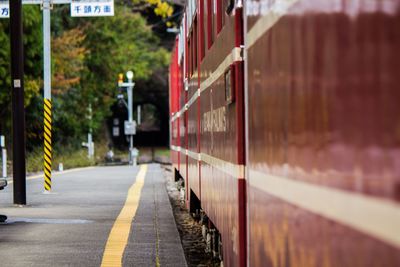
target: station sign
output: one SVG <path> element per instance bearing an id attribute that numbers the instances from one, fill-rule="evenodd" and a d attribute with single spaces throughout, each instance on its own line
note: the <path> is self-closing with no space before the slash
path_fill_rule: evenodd
<path id="1" fill-rule="evenodd" d="M 74 17 L 88 17 L 109 16 L 114 16 L 114 1 L 112 0 L 72 0 L 71 3 L 70 8 L 71 16 Z"/>
<path id="2" fill-rule="evenodd" d="M 124 134 L 127 135 L 136 135 L 136 123 L 135 121 L 129 122 L 130 121 L 125 121 L 124 124 Z"/>
<path id="3" fill-rule="evenodd" d="M 110 16 L 114 16 L 114 0 L 51 0 L 47 0 L 52 4 L 70 4 L 70 12 L 72 17 L 87 17 Z M 9 18 L 10 14 L 9 1 L 7 0 L 0 0 L 0 18 Z M 41 6 L 45 0 L 22 0 L 22 4 L 27 5 L 32 5 L 36 4 Z"/>
<path id="4" fill-rule="evenodd" d="M 9 18 L 10 14 L 9 6 L 9 2 L 7 1 L 0 1 L 0 18 Z"/>

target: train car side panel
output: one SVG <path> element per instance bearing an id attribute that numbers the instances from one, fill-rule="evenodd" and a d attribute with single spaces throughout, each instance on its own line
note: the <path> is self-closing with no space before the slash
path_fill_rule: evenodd
<path id="1" fill-rule="evenodd" d="M 220 8 L 225 11 L 227 6 L 225 1 L 215 5 L 209 6 L 213 1 L 205 1 L 206 5 L 205 9 L 207 25 L 205 44 L 209 47 L 201 64 L 200 79 L 201 83 L 200 110 L 201 134 L 200 138 L 201 152 L 201 205 L 203 209 L 222 236 L 224 266 L 245 266 L 245 243 L 244 218 L 240 216 L 239 203 L 245 200 L 240 198 L 244 192 L 244 183 L 240 183 L 243 178 L 243 162 L 239 162 L 238 131 L 238 102 L 235 98 L 235 80 L 238 74 L 242 76 L 242 72 L 235 72 L 235 65 L 241 61 L 240 50 L 240 44 L 237 44 L 237 34 L 241 34 L 236 31 L 236 13 L 241 18 L 238 7 L 234 8 L 229 14 L 222 12 L 224 18 L 218 18 L 218 9 L 215 13 L 215 8 Z"/>
<path id="2" fill-rule="evenodd" d="M 288 1 L 278 0 L 260 5 L 261 1 L 247 1 L 247 13 L 248 31 L 246 37 L 248 60 L 248 160 L 249 256 L 250 266 L 400 266 L 400 240 L 395 222 L 399 222 L 400 142 L 398 131 L 400 109 L 398 84 L 400 55 L 400 36 L 398 32 L 400 25 L 400 1 L 326 1 L 310 0 Z"/>

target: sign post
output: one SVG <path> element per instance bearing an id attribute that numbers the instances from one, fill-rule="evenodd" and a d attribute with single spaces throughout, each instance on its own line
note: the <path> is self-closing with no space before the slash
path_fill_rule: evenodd
<path id="1" fill-rule="evenodd" d="M 127 91 L 128 95 L 128 123 L 130 127 L 131 129 L 132 127 L 132 133 L 129 134 L 130 143 L 129 152 L 129 160 L 130 164 L 133 164 L 133 154 L 132 156 L 133 148 L 133 135 L 135 132 L 135 126 L 133 122 L 133 89 L 134 85 L 133 80 L 133 73 L 132 71 L 128 71 L 126 75 L 127 75 L 128 81 Z"/>
<path id="2" fill-rule="evenodd" d="M 45 192 L 50 192 L 52 184 L 51 181 L 52 159 L 52 113 L 51 90 L 51 37 L 50 14 L 54 4 L 70 4 L 71 16 L 78 17 L 114 16 L 114 0 L 12 0 L 10 6 L 9 1 L 0 0 L 0 18 L 10 18 L 10 35 L 12 63 L 11 61 L 12 76 L 13 118 L 13 163 L 14 185 L 14 203 L 26 205 L 26 177 L 25 154 L 25 115 L 24 111 L 23 66 L 22 21 L 22 4 L 34 4 L 41 5 L 43 12 L 43 45 L 44 77 L 44 175 L 45 179 L 44 184 Z"/>
<path id="3" fill-rule="evenodd" d="M 51 26 L 50 13 L 52 6 L 50 0 L 43 0 L 42 8 L 43 12 L 43 50 L 44 72 L 44 140 L 44 188 L 46 193 L 51 191 L 52 183 L 51 179 L 52 165 L 52 113 L 51 90 Z"/>
<path id="4" fill-rule="evenodd" d="M 123 74 L 119 79 L 118 86 L 120 87 L 124 87 L 127 89 L 128 101 L 128 121 L 125 121 L 124 128 L 125 135 L 129 135 L 129 154 L 128 156 L 130 165 L 136 165 L 136 157 L 138 157 L 134 155 L 133 141 L 133 137 L 136 133 L 136 123 L 133 119 L 133 89 L 135 84 L 133 81 L 133 76 L 134 76 L 132 71 L 128 71 L 126 74 L 128 81 L 127 83 L 123 83 Z"/>

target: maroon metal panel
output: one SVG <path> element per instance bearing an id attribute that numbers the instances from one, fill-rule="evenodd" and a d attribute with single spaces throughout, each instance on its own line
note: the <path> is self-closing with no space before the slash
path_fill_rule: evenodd
<path id="1" fill-rule="evenodd" d="M 197 82 L 198 86 L 198 90 L 200 90 L 201 78 L 201 63 L 205 55 L 206 47 L 206 38 L 205 33 L 206 35 L 205 22 L 205 1 L 199 0 L 198 1 L 199 10 L 198 14 L 199 18 L 199 22 L 198 28 L 199 26 L 198 34 L 199 32 L 198 40 L 198 44 L 199 50 L 198 54 L 199 56 L 198 65 Z M 201 147 L 200 142 L 201 121 L 200 106 L 201 108 L 200 101 L 200 97 L 198 97 L 196 101 L 197 115 L 196 121 L 197 123 L 196 127 L 197 135 L 197 145 L 196 152 L 199 153 L 201 152 L 200 147 Z M 198 193 L 197 195 L 199 200 L 201 201 L 201 162 L 199 159 L 197 162 L 197 172 L 199 183 Z"/>
<path id="2" fill-rule="evenodd" d="M 242 146 L 238 146 L 239 142 L 238 119 L 243 119 L 243 115 L 238 118 L 238 101 L 227 101 L 225 93 L 225 75 L 232 67 L 228 65 L 225 70 L 220 67 L 223 62 L 232 58 L 232 51 L 236 46 L 236 37 L 235 12 L 229 15 L 225 13 L 224 26 L 215 38 L 213 45 L 206 51 L 206 55 L 201 64 L 200 79 L 203 86 L 212 73 L 216 80 L 200 93 L 200 119 L 201 125 L 200 148 L 201 153 L 223 161 L 231 163 L 236 166 L 242 164 L 239 160 L 244 158 L 238 156 L 239 151 L 243 152 L 243 136 L 240 136 Z M 241 180 L 243 176 L 227 174 L 233 169 L 219 170 L 220 163 L 216 162 L 211 164 L 202 157 L 201 168 L 201 201 L 202 207 L 222 235 L 224 266 L 245 266 L 245 221 L 244 214 L 238 209 L 243 208 L 242 212 L 245 212 L 244 202 L 245 196 L 245 185 Z M 242 75 L 242 72 L 238 66 L 238 74 Z M 237 84 L 242 86 L 241 80 Z"/>
<path id="3" fill-rule="evenodd" d="M 233 76 L 234 84 L 234 89 L 235 93 L 234 100 L 236 103 L 236 126 L 237 158 L 237 164 L 245 166 L 245 114 L 244 105 L 245 101 L 244 92 L 244 63 L 242 62 L 235 62 L 232 66 L 234 69 L 234 78 Z M 239 177 L 238 186 L 238 211 L 239 227 L 238 231 L 239 237 L 239 258 L 240 266 L 246 266 L 247 248 L 247 239 L 246 235 L 247 233 L 246 229 L 247 223 L 246 217 L 247 213 L 246 206 L 246 183 L 244 179 L 246 177 Z M 241 47 L 244 43 L 243 13 L 243 8 L 237 8 L 235 12 L 235 47 Z"/>
<path id="4" fill-rule="evenodd" d="M 187 158 L 186 154 L 187 144 L 187 120 L 186 113 L 184 109 L 185 105 L 187 101 L 187 93 L 185 89 L 185 82 L 187 78 L 188 68 L 188 45 L 186 33 L 187 33 L 186 20 L 186 15 L 182 22 L 184 29 L 185 27 L 184 33 L 185 33 L 183 37 L 185 41 L 184 42 L 184 46 L 183 57 L 181 67 L 181 73 L 182 77 L 181 80 L 180 93 L 179 112 L 180 112 L 178 120 L 179 122 L 179 146 L 180 150 L 178 154 L 179 166 L 179 172 L 185 183 L 185 187 L 188 183 L 187 176 Z M 185 199 L 187 200 L 187 189 Z"/>
<path id="5" fill-rule="evenodd" d="M 176 146 L 177 131 L 176 124 L 177 124 L 176 121 L 170 123 L 171 127 L 171 146 Z M 178 170 L 177 165 L 177 153 L 174 149 L 170 149 L 171 163 L 172 161 L 173 169 L 174 167 L 177 171 Z"/>
<path id="6" fill-rule="evenodd" d="M 224 265 L 227 266 L 241 266 L 239 257 L 241 248 L 242 248 L 239 238 L 239 214 L 238 206 L 239 192 L 237 177 L 230 176 L 207 164 L 202 162 L 201 169 L 202 167 L 202 207 L 220 232 L 222 236 L 223 247 Z"/>
<path id="7" fill-rule="evenodd" d="M 176 122 L 175 127 L 177 130 L 178 137 L 176 139 L 176 146 L 177 148 L 181 147 L 180 140 L 180 118 L 177 118 Z M 176 155 L 175 155 L 177 163 L 176 162 L 177 167 L 176 169 L 180 172 L 181 167 L 180 166 L 180 153 L 178 152 L 176 152 Z"/>
<path id="8" fill-rule="evenodd" d="M 173 142 L 172 145 L 176 148 L 180 147 L 179 130 L 179 118 L 178 118 L 173 122 L 171 123 L 172 131 L 173 139 L 172 137 Z M 180 167 L 179 152 L 173 149 L 171 149 L 172 159 L 173 166 L 179 173 Z"/>
<path id="9" fill-rule="evenodd" d="M 198 121 L 198 106 L 196 102 L 189 107 L 188 114 L 189 119 L 188 122 L 188 150 L 197 154 L 198 144 L 198 127 L 197 129 Z M 198 160 L 189 156 L 188 159 L 188 174 L 189 186 L 200 200 L 200 184 Z"/>
<path id="10" fill-rule="evenodd" d="M 188 84 L 188 95 L 187 102 L 196 94 L 199 87 L 198 74 L 199 67 L 198 63 L 200 59 L 199 38 L 198 32 L 199 32 L 198 25 L 199 17 L 198 13 L 194 16 L 192 25 L 189 31 L 190 41 L 191 45 L 189 49 L 188 53 L 191 58 L 188 62 L 192 62 L 192 73 L 189 73 Z M 198 107 L 196 101 L 190 105 L 188 103 L 188 109 L 187 114 L 188 118 L 187 139 L 188 141 L 187 148 L 190 154 L 197 153 L 198 147 L 198 127 L 197 129 L 198 121 Z M 188 156 L 187 163 L 188 174 L 187 178 L 188 182 L 187 187 L 188 194 L 192 190 L 200 200 L 200 182 L 198 161 L 196 156 L 195 158 Z M 188 202 L 190 202 L 190 196 L 188 196 Z"/>
<path id="11" fill-rule="evenodd" d="M 180 71 L 178 61 L 178 49 L 179 39 L 177 38 L 175 42 L 175 47 L 172 54 L 171 59 L 170 69 L 169 76 L 169 84 L 170 112 L 171 118 L 178 111 L 179 105 L 179 98 L 180 76 Z M 173 147 L 171 148 L 176 148 L 178 141 L 177 143 L 179 137 L 178 132 L 178 122 L 176 118 L 174 121 L 171 121 L 171 125 L 170 142 Z M 178 157 L 177 159 L 178 154 L 176 150 L 171 149 L 171 161 L 175 169 L 179 171 L 178 162 Z"/>
<path id="12" fill-rule="evenodd" d="M 314 267 L 321 266 L 366 267 L 371 266 L 378 267 L 399 267 L 400 259 L 399 250 L 376 240 L 360 232 L 356 231 L 285 202 L 254 188 L 250 188 L 249 195 L 251 220 L 249 266 L 275 267 L 282 266 L 291 266 Z"/>
<path id="13" fill-rule="evenodd" d="M 400 92 L 399 88 L 400 52 L 400 1 L 334 1 L 304 0 L 298 2 L 248 49 L 248 122 L 249 126 L 248 147 L 248 168 L 263 173 L 356 194 L 377 197 L 397 205 L 400 198 L 400 140 L 399 136 Z M 343 225 L 287 203 L 253 187 L 249 187 L 248 192 L 250 252 L 248 257 L 252 266 L 400 266 L 400 250 L 357 230 Z M 248 18 L 249 32 L 263 13 L 271 9 L 267 6 L 251 9 Z M 286 1 L 271 1 L 271 5 Z M 261 1 L 247 1 L 257 5 Z M 250 171 L 250 185 L 253 178 Z"/>
<path id="14" fill-rule="evenodd" d="M 185 186 L 187 186 L 189 182 L 188 180 L 187 169 L 187 162 L 188 158 L 186 154 L 188 140 L 187 135 L 187 112 L 183 112 L 180 117 L 180 147 L 181 149 L 179 154 L 180 164 L 180 173 L 185 182 Z M 188 198 L 188 192 L 186 189 L 186 201 Z M 186 91 L 184 94 L 187 95 Z"/>

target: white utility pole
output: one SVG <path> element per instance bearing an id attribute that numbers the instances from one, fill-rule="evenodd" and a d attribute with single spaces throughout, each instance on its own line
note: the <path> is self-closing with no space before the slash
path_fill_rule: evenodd
<path id="1" fill-rule="evenodd" d="M 52 172 L 52 113 L 51 90 L 51 26 L 50 13 L 53 6 L 52 2 L 49 0 L 43 0 L 41 7 L 43 11 L 43 49 L 44 71 L 44 185 L 45 193 L 50 192 L 52 187 L 52 178 L 51 180 Z"/>
<path id="2" fill-rule="evenodd" d="M 129 154 L 128 156 L 130 165 L 136 165 L 137 163 L 138 150 L 133 147 L 133 137 L 136 133 L 136 123 L 133 119 L 133 89 L 135 84 L 133 81 L 133 72 L 129 70 L 126 74 L 127 78 L 128 78 L 128 82 L 126 83 L 123 82 L 123 76 L 121 73 L 119 79 L 118 86 L 122 88 L 126 88 L 127 89 L 128 101 L 128 121 L 125 121 L 124 127 L 125 129 L 125 135 L 129 136 Z"/>
<path id="3" fill-rule="evenodd" d="M 43 0 L 42 8 L 43 12 L 43 47 L 44 69 L 44 98 L 50 100 L 51 100 L 51 26 L 50 13 L 53 7 L 53 5 L 50 0 Z"/>
<path id="4" fill-rule="evenodd" d="M 88 141 L 88 156 L 89 158 L 93 158 L 94 156 L 94 145 L 92 133 L 92 112 L 93 114 L 92 108 L 92 104 L 90 103 L 88 108 L 89 116 L 89 124 Z"/>
<path id="5" fill-rule="evenodd" d="M 128 121 L 131 126 L 133 122 L 133 86 L 134 88 L 133 79 L 133 73 L 132 71 L 128 71 L 127 73 L 128 83 L 127 91 L 128 99 Z M 129 135 L 130 140 L 129 149 L 129 160 L 130 164 L 133 164 L 133 159 L 132 155 L 133 147 L 133 134 Z"/>

